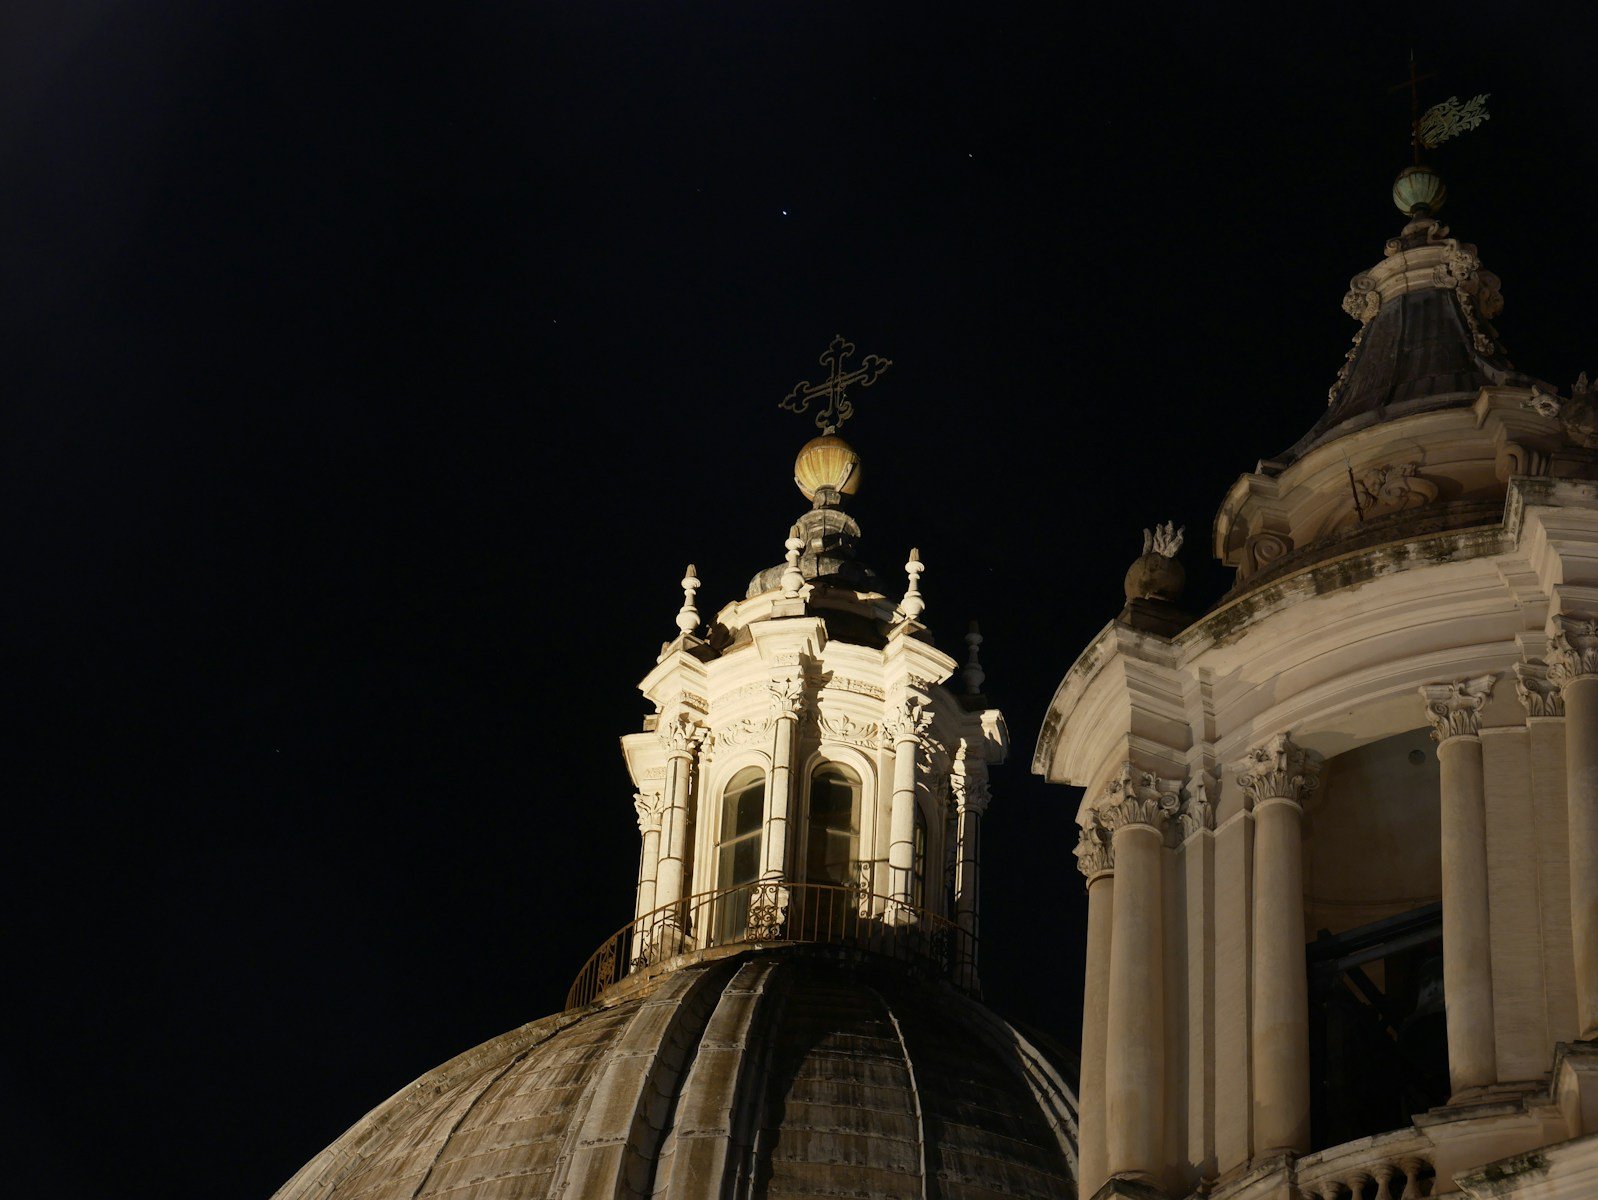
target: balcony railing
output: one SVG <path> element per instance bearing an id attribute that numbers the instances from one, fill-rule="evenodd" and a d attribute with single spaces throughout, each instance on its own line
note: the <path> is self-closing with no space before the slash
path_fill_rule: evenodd
<path id="1" fill-rule="evenodd" d="M 974 936 L 943 916 L 853 887 L 766 881 L 698 894 L 659 908 L 627 924 L 600 946 L 580 971 L 567 994 L 566 1010 L 584 1007 L 629 976 L 645 972 L 680 955 L 714 947 L 808 943 L 839 946 L 916 966 L 949 980 L 965 991 L 976 991 Z"/>

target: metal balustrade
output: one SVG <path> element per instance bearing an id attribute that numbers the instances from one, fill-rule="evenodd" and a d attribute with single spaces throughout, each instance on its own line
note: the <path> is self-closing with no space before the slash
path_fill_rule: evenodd
<path id="1" fill-rule="evenodd" d="M 658 908 L 628 923 L 600 946 L 580 970 L 567 995 L 566 1011 L 584 1007 L 631 975 L 647 971 L 678 956 L 716 947 L 810 944 L 834 945 L 909 964 L 947 979 L 966 992 L 976 991 L 974 935 L 943 916 L 857 887 L 777 881 L 761 881 L 691 896 Z"/>

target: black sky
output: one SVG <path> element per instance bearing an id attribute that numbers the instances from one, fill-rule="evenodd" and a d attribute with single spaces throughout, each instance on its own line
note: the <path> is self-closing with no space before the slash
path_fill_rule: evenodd
<path id="1" fill-rule="evenodd" d="M 1120 603 L 1121 576 L 1153 520 L 1186 523 L 1190 600 L 1203 607 L 1226 587 L 1205 536 L 1225 486 L 1315 421 L 1353 330 L 1339 299 L 1402 223 L 1385 193 L 1405 154 L 1407 50 L 1438 71 L 1425 100 L 1491 91 L 1491 122 L 1436 155 L 1452 189 L 1445 218 L 1504 280 L 1502 331 L 1518 366 L 1564 387 L 1593 360 L 1594 20 L 1577 5 L 1385 6 L 968 9 L 817 4 L 631 5 L 11 1 L 0 16 L 0 211 L 6 378 L 0 409 L 8 590 L 3 673 L 16 702 L 5 724 L 15 1015 L 6 1062 L 16 1195 L 263 1197 L 376 1101 L 460 1050 L 558 1007 L 574 970 L 629 914 L 637 835 L 617 741 L 647 710 L 633 688 L 672 629 L 683 563 L 697 562 L 710 612 L 772 562 L 801 503 L 788 477 L 807 425 L 775 405 L 836 331 L 896 361 L 845 432 L 865 456 L 865 557 L 889 574 L 919 545 L 930 623 L 947 649 L 980 617 L 990 682 L 1015 738 L 986 828 L 984 964 L 991 1003 L 1076 1043 L 1082 890 L 1068 853 L 1075 796 L 1028 775 L 1039 719 L 1058 678 Z"/>

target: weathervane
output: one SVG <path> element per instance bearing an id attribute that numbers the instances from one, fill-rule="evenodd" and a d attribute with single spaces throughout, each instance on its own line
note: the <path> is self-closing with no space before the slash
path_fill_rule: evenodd
<path id="1" fill-rule="evenodd" d="M 855 353 L 856 346 L 841 335 L 836 335 L 817 361 L 830 368 L 828 377 L 817 385 L 805 380 L 800 381 L 780 403 L 780 408 L 801 413 L 808 411 L 811 401 L 825 398 L 826 402 L 816 415 L 815 422 L 824 434 L 834 434 L 854 412 L 854 405 L 846 398 L 847 389 L 852 386 L 867 387 L 876 381 L 892 364 L 892 360 L 875 355 L 867 355 L 854 370 L 846 370 L 845 360 Z"/>
<path id="2" fill-rule="evenodd" d="M 1491 94 L 1481 94 L 1462 104 L 1456 95 L 1420 113 L 1418 105 L 1419 82 L 1435 77 L 1435 73 L 1418 74 L 1413 51 L 1410 56 L 1410 78 L 1389 90 L 1396 91 L 1407 87 L 1410 93 L 1411 119 L 1411 139 L 1415 164 L 1420 164 L 1422 148 L 1433 149 L 1445 141 L 1476 128 L 1490 117 L 1485 106 Z"/>

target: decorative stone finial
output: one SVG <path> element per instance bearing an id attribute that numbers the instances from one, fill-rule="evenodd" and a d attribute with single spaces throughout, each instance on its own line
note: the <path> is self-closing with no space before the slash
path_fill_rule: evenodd
<path id="1" fill-rule="evenodd" d="M 965 640 L 969 649 L 968 660 L 961 672 L 967 695 L 980 695 L 985 679 L 985 673 L 980 662 L 980 647 L 983 642 L 978 623 L 974 619 L 970 624 Z"/>
<path id="2" fill-rule="evenodd" d="M 912 547 L 904 567 L 907 574 L 907 589 L 899 607 L 900 612 L 906 621 L 916 621 L 925 609 L 925 602 L 919 590 L 919 579 L 925 568 L 920 559 L 919 550 Z"/>
<path id="3" fill-rule="evenodd" d="M 798 598 L 804 586 L 804 578 L 799 565 L 800 556 L 805 544 L 798 525 L 791 526 L 789 537 L 785 540 L 786 554 L 786 566 L 782 575 L 782 591 L 785 598 Z"/>
<path id="4" fill-rule="evenodd" d="M 1180 596 L 1185 580 L 1185 571 L 1175 557 L 1181 548 L 1185 527 L 1177 528 L 1172 521 L 1144 530 L 1143 554 L 1129 568 L 1124 581 L 1125 596 L 1128 601 L 1139 599 L 1154 599 L 1174 601 Z"/>
<path id="5" fill-rule="evenodd" d="M 699 625 L 699 616 L 695 603 L 695 595 L 700 586 L 700 581 L 696 576 L 694 564 L 689 564 L 681 583 L 684 593 L 684 602 L 676 617 L 676 624 L 683 634 L 692 634 Z"/>
<path id="6" fill-rule="evenodd" d="M 1174 558 L 1181 548 L 1186 527 L 1174 528 L 1174 522 L 1168 521 L 1164 525 L 1156 524 L 1152 531 L 1145 528 L 1143 552 L 1146 556 L 1152 552 L 1168 558 Z"/>
<path id="7" fill-rule="evenodd" d="M 1428 216 L 1435 213 L 1442 207 L 1447 195 L 1447 190 L 1443 178 L 1432 168 L 1423 164 L 1415 164 L 1403 169 L 1396 178 L 1392 190 L 1392 198 L 1395 205 L 1401 212 L 1413 219 Z"/>

